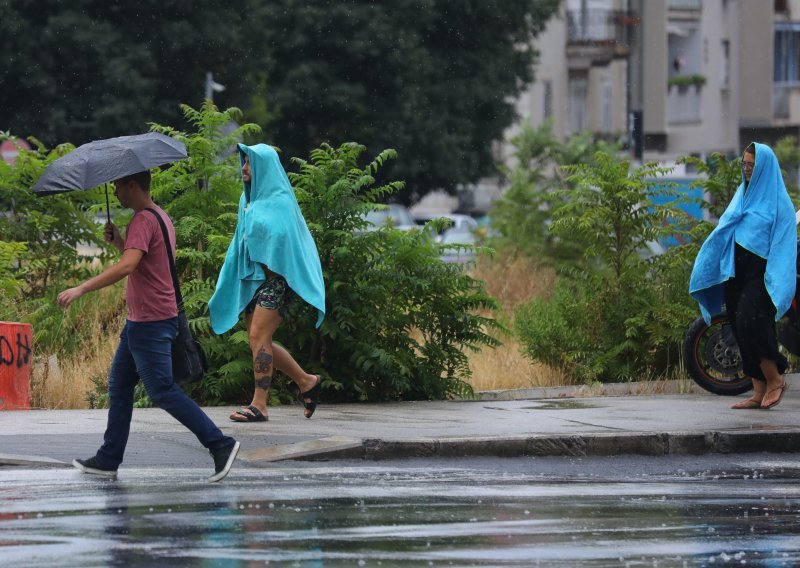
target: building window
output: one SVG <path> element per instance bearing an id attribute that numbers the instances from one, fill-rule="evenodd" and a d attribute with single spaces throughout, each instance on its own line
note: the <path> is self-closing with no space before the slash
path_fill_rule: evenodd
<path id="1" fill-rule="evenodd" d="M 800 82 L 800 74 L 798 71 L 798 63 L 800 63 L 800 27 L 797 29 L 789 29 L 788 27 L 783 29 L 779 28 L 775 30 L 775 40 L 774 83 L 795 83 Z"/>
<path id="2" fill-rule="evenodd" d="M 586 102 L 588 87 L 588 80 L 584 77 L 575 77 L 569 79 L 569 107 L 568 111 L 569 117 L 569 128 L 571 133 L 578 133 L 587 129 Z"/>
<path id="3" fill-rule="evenodd" d="M 603 79 L 601 92 L 602 94 L 602 132 L 609 133 L 613 131 L 613 82 L 609 79 Z"/>
<path id="4" fill-rule="evenodd" d="M 550 118 L 553 114 L 553 101 L 552 86 L 552 82 L 548 80 L 543 82 L 544 92 L 543 98 L 544 106 L 543 112 L 545 119 Z"/>
<path id="5" fill-rule="evenodd" d="M 788 4 L 787 0 L 774 0 L 774 11 L 777 13 L 784 13 L 788 12 Z"/>
<path id="6" fill-rule="evenodd" d="M 721 75 L 720 79 L 722 88 L 726 90 L 729 86 L 730 78 L 730 40 L 722 40 L 721 48 L 723 61 L 721 68 Z"/>
<path id="7" fill-rule="evenodd" d="M 669 9 L 680 10 L 702 10 L 702 0 L 669 0 L 668 5 Z"/>

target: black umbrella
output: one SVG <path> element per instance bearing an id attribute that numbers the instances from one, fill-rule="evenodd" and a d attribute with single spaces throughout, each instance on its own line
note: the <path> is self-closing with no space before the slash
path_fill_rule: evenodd
<path id="1" fill-rule="evenodd" d="M 151 132 L 145 134 L 120 137 L 94 141 L 81 146 L 51 163 L 33 187 L 32 191 L 39 196 L 93 188 L 135 173 L 143 171 L 188 157 L 184 144 L 168 136 L 159 133 Z M 108 198 L 108 189 L 106 185 L 107 216 L 110 222 Z"/>

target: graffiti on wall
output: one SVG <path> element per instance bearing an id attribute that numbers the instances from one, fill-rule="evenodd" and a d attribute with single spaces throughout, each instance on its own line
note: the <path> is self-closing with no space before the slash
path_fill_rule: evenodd
<path id="1" fill-rule="evenodd" d="M 31 351 L 30 346 L 30 338 L 28 334 L 17 332 L 14 337 L 8 337 L 4 335 L 0 335 L 0 367 L 5 367 L 14 366 L 19 369 L 30 364 Z"/>

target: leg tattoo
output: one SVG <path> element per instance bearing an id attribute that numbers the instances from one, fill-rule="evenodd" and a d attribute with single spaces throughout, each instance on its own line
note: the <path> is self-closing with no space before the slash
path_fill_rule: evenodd
<path id="1" fill-rule="evenodd" d="M 264 390 L 268 390 L 271 384 L 273 368 L 272 368 L 273 356 L 264 349 L 264 347 L 261 347 L 254 360 L 254 374 L 256 375 L 255 386 Z"/>

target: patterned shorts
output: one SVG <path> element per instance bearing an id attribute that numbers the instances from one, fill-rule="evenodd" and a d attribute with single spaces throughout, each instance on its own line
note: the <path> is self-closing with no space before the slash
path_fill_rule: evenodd
<path id="1" fill-rule="evenodd" d="M 277 310 L 282 319 L 286 317 L 288 310 L 294 299 L 294 294 L 284 278 L 279 275 L 275 274 L 273 275 L 268 275 L 264 283 L 259 287 L 254 295 L 253 299 L 248 305 L 244 311 L 248 314 L 254 313 L 256 305 L 266 309 L 273 310 Z"/>

